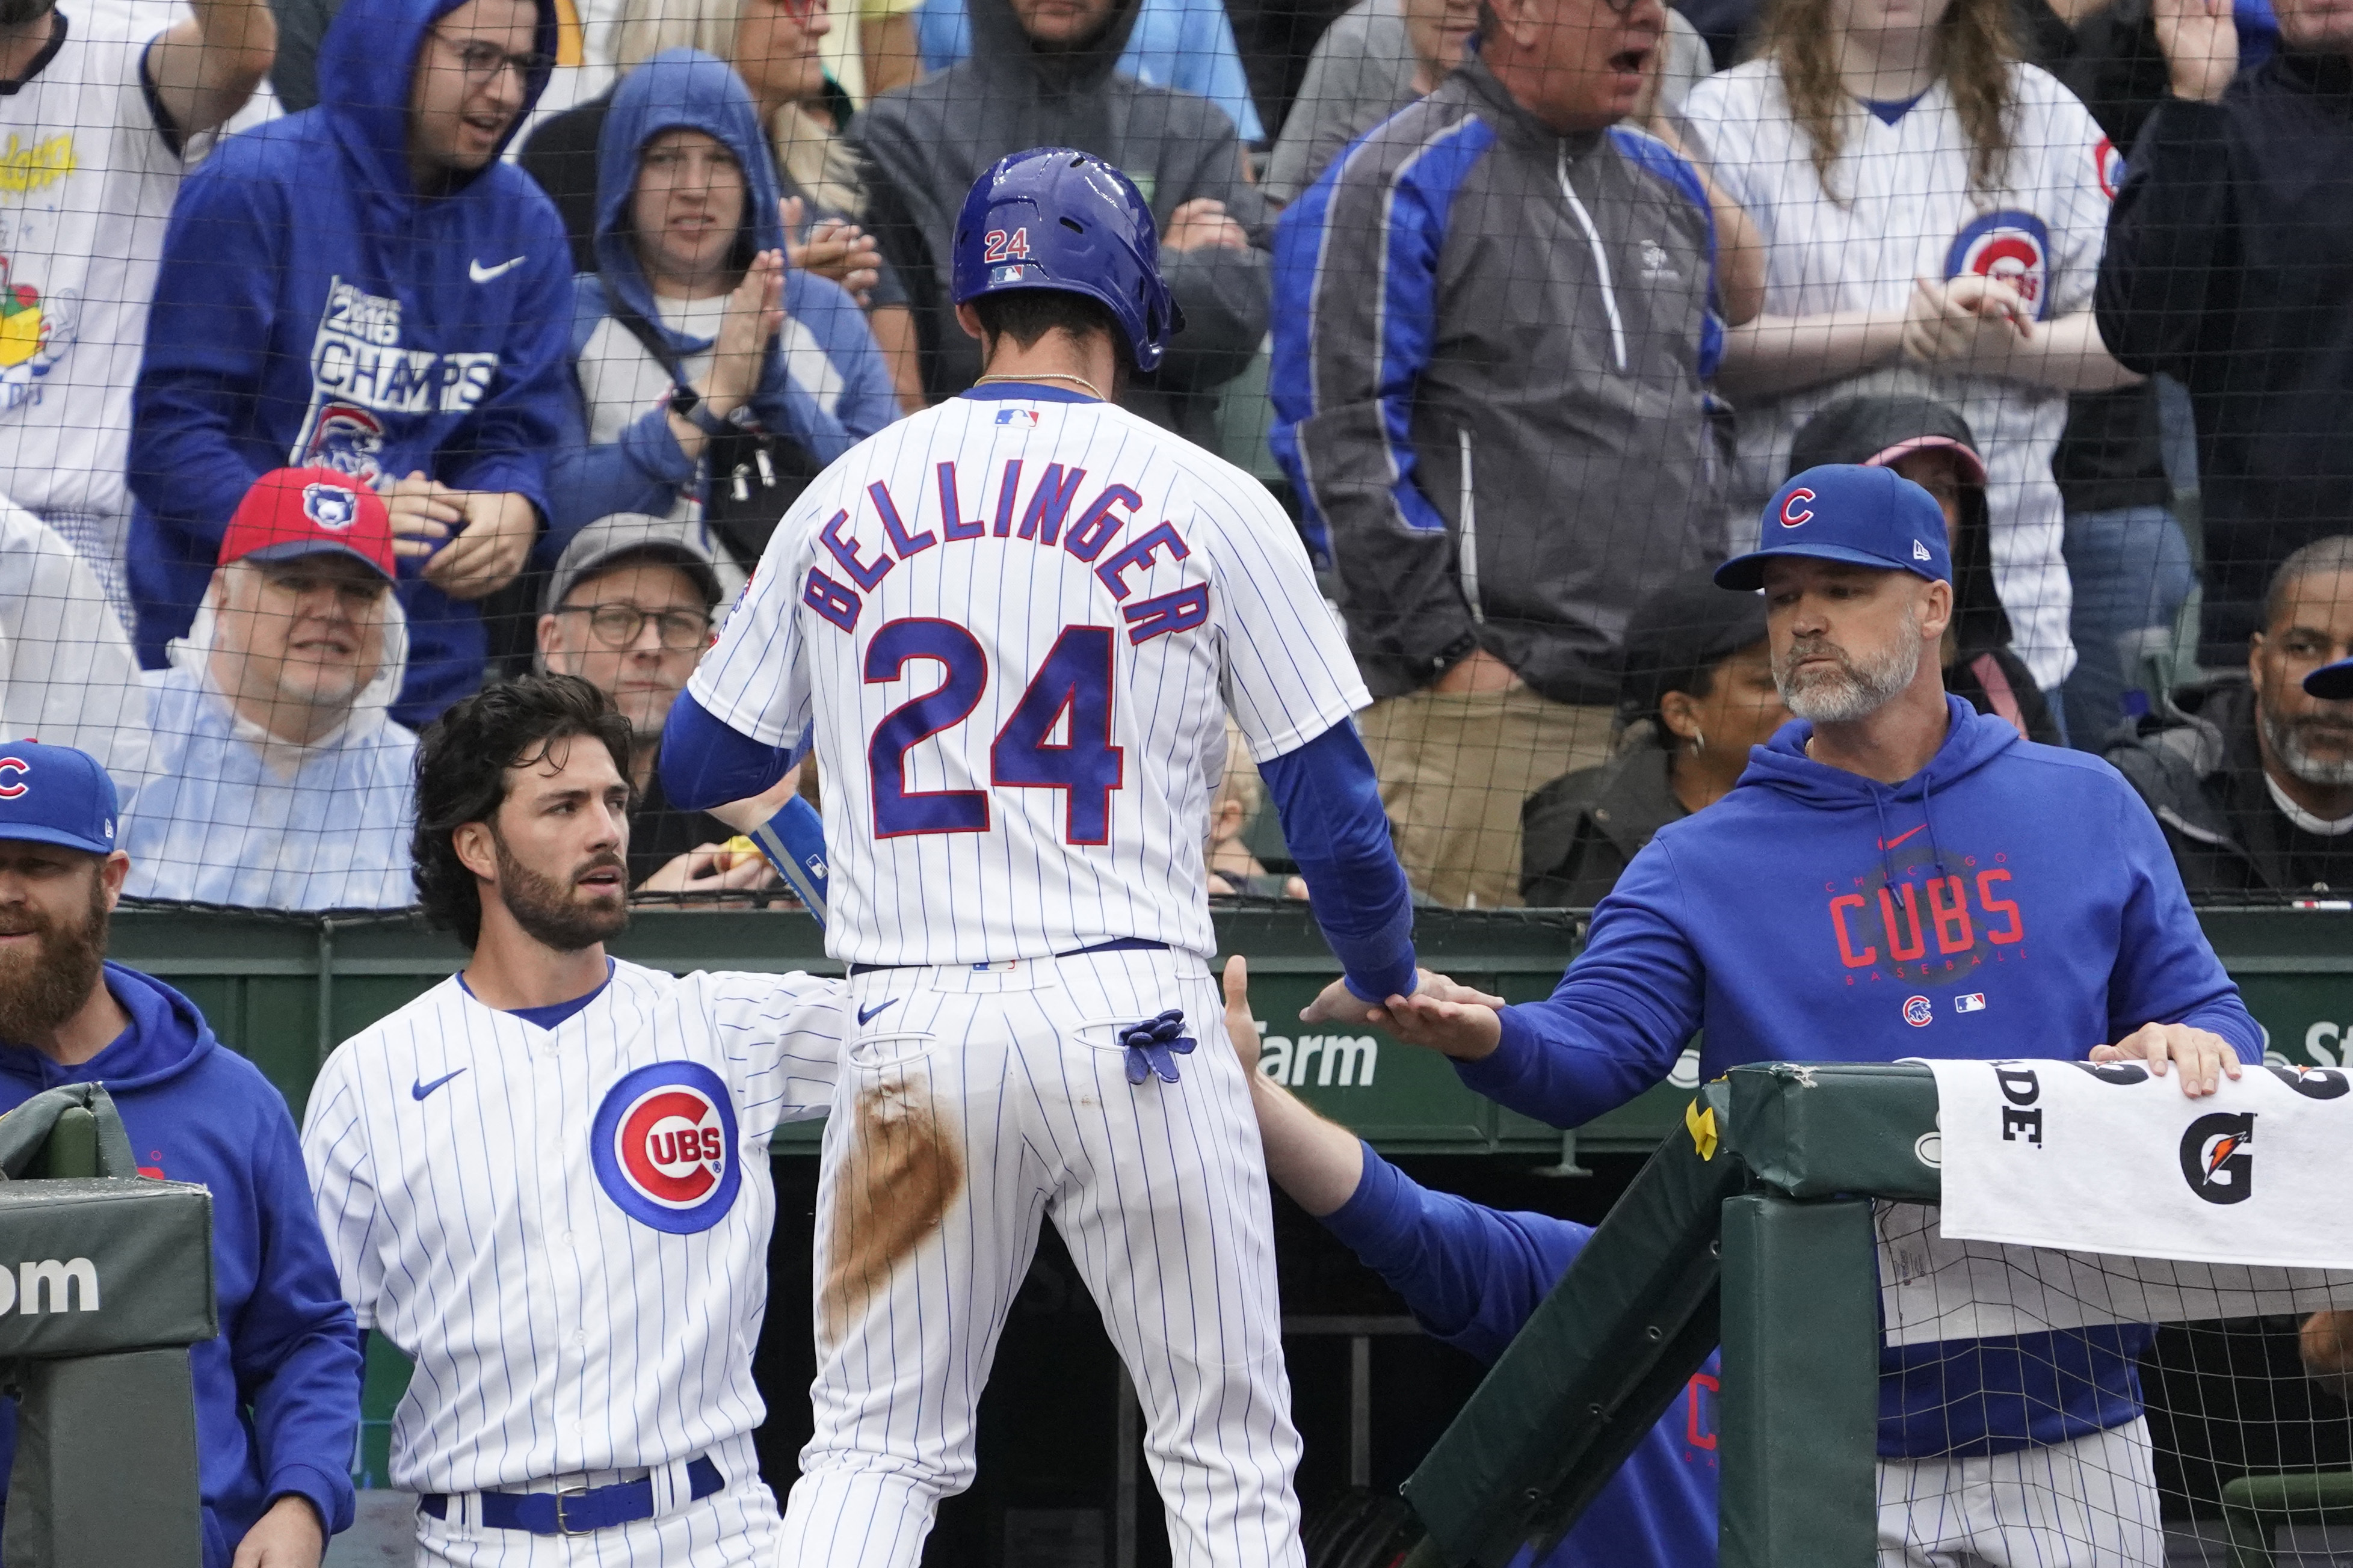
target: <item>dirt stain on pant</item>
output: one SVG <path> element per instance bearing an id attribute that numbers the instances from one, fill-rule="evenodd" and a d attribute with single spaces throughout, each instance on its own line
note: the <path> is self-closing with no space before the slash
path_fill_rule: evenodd
<path id="1" fill-rule="evenodd" d="M 835 1185 L 827 1269 L 819 1297 L 818 1323 L 826 1343 L 839 1344 L 841 1333 L 878 1299 L 889 1295 L 892 1275 L 934 1231 L 965 1184 L 965 1168 L 960 1141 L 938 1117 L 926 1082 L 892 1078 L 860 1092 L 840 1178 Z"/>

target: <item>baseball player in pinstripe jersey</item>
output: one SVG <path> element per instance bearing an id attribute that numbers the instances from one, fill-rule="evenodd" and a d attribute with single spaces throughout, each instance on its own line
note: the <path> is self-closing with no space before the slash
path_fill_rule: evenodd
<path id="1" fill-rule="evenodd" d="M 1091 155 L 1049 148 L 1004 159 L 974 187 L 955 231 L 957 320 L 983 342 L 987 370 L 972 391 L 881 432 L 820 475 L 777 530 L 754 583 L 673 711 L 662 757 L 666 790 L 686 805 L 744 796 L 776 779 L 812 724 L 822 772 L 831 878 L 830 952 L 849 962 L 855 1025 L 823 1148 L 818 1236 L 816 1430 L 786 1512 L 782 1564 L 914 1564 L 939 1500 L 971 1482 L 975 1404 L 1044 1215 L 1061 1231 L 1146 1409 L 1146 1448 L 1179 1565 L 1291 1564 L 1302 1560 L 1266 1179 L 1243 1075 L 1227 1049 L 1193 1050 L 1222 1027 L 1201 852 L 1230 708 L 1265 778 L 1329 939 L 1360 1002 L 1416 989 L 1409 900 L 1352 712 L 1368 700 L 1291 524 L 1266 491 L 1240 471 L 1118 407 L 1121 377 L 1155 369 L 1176 320 L 1148 209 L 1124 174 Z"/>
<path id="2" fill-rule="evenodd" d="M 495 686 L 454 706 L 423 740 L 415 862 L 422 902 L 473 950 L 468 968 L 339 1047 L 315 1083 L 302 1135 L 316 1205 L 344 1290 L 361 1322 L 415 1359 L 416 1373 L 393 1423 L 390 1479 L 419 1495 L 417 1563 L 527 1568 L 597 1563 L 703 1568 L 769 1562 L 779 1515 L 756 1466 L 750 1435 L 765 1415 L 750 1367 L 766 1300 L 765 1257 L 775 1207 L 765 1151 L 778 1122 L 825 1111 L 839 1068 L 840 983 L 796 974 L 693 973 L 681 979 L 608 958 L 602 942 L 625 925 L 628 727 L 593 686 L 561 675 Z"/>

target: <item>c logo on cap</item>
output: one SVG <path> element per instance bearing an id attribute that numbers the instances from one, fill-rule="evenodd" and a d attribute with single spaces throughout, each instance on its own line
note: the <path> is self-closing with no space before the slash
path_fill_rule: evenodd
<path id="1" fill-rule="evenodd" d="M 16 756 L 0 757 L 0 773 L 26 774 L 31 772 L 30 765 Z M 0 784 L 0 799 L 16 799 L 28 793 L 28 784 L 13 781 Z"/>
<path id="2" fill-rule="evenodd" d="M 1789 492 L 1784 500 L 1779 514 L 1780 525 L 1786 528 L 1795 528 L 1811 521 L 1816 514 L 1809 508 L 1800 509 L 1800 502 L 1811 502 L 1818 499 L 1815 491 L 1801 488 Z"/>

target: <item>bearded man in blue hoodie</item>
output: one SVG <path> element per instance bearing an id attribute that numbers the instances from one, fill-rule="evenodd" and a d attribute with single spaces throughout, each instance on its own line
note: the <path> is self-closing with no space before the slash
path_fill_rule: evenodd
<path id="1" fill-rule="evenodd" d="M 313 1208 L 293 1122 L 280 1092 L 246 1059 L 221 1047 L 192 1002 L 157 980 L 104 960 L 109 920 L 131 862 L 115 843 L 117 800 L 109 774 L 91 758 L 71 748 L 20 742 L 0 747 L 0 1112 L 58 1085 L 102 1081 L 114 1100 L 145 1176 L 204 1184 L 212 1193 L 212 1246 L 220 1333 L 192 1349 L 206 1568 L 318 1568 L 328 1535 L 351 1524 L 354 1498 L 347 1469 L 358 1428 L 361 1363 L 355 1318 L 342 1294 Z M 0 1402 L 0 1496 L 15 1455 L 16 1405 Z"/>
<path id="2" fill-rule="evenodd" d="M 222 142 L 184 186 L 167 232 L 133 407 L 129 479 L 137 500 L 129 573 L 142 662 L 162 668 L 166 642 L 188 629 L 237 503 L 260 474 L 287 466 L 329 466 L 375 486 L 388 500 L 402 560 L 398 591 L 412 637 L 408 671 L 393 715 L 416 729 L 480 683 L 489 642 L 478 602 L 514 579 L 547 516 L 544 472 L 565 412 L 572 297 L 569 247 L 554 208 L 533 181 L 498 156 L 545 85 L 556 44 L 555 0 L 349 0 L 328 31 L 319 61 L 320 105 Z"/>
<path id="3" fill-rule="evenodd" d="M 1464 1083 L 1507 1106 L 1565 1128 L 1577 1126 L 1661 1082 L 1694 1031 L 1703 1028 L 1702 1077 L 1765 1059 L 1887 1061 L 1900 1058 L 2142 1059 L 2199 1096 L 2261 1055 L 2261 1035 L 2199 928 L 2159 827 L 2119 773 L 2087 754 L 2035 744 L 1944 692 L 1937 649 L 1954 605 L 1942 511 L 1926 491 L 1886 469 L 1829 465 L 1795 475 L 1765 512 L 1762 548 L 1718 569 L 1720 586 L 1764 593 L 1776 684 L 1797 720 L 1755 751 L 1739 784 L 1714 808 L 1662 829 L 1597 910 L 1587 948 L 1548 1000 L 1499 1010 L 1398 996 L 1378 1014 L 1401 1038 L 1452 1056 Z M 2135 1359 L 2147 1347 L 2147 1329 L 2107 1327 L 1883 1350 L 1879 1430 L 1881 1563 L 1910 1568 L 1951 1563 L 2156 1565 L 2164 1554 Z M 1305 1014 L 1324 1017 L 1337 1001 L 1328 991 Z"/>

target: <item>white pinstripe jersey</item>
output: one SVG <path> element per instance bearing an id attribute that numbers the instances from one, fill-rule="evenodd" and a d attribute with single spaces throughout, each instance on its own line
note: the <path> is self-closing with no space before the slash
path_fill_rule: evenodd
<path id="1" fill-rule="evenodd" d="M 1310 742 L 1369 700 L 1293 528 L 1271 497 L 1241 470 L 1117 407 L 1030 384 L 987 386 L 896 424 L 849 452 L 814 482 L 776 532 L 754 579 L 689 688 L 702 706 L 739 731 L 772 745 L 793 745 L 814 721 L 832 879 L 828 951 L 852 963 L 966 963 L 1040 957 L 1103 939 L 1139 937 L 1202 954 L 1213 952 L 1203 859 L 1208 809 L 1222 768 L 1229 707 L 1260 762 Z"/>
<path id="2" fill-rule="evenodd" d="M 694 973 L 681 978 L 614 960 L 611 982 L 584 1008 L 551 1031 L 482 1005 L 452 978 L 343 1045 L 324 1067 L 310 1100 L 302 1141 L 320 1219 L 361 1326 L 385 1335 L 417 1363 L 393 1425 L 389 1479 L 403 1490 L 462 1493 L 585 1471 L 641 1468 L 691 1458 L 764 1419 L 751 1363 L 765 1310 L 774 1197 L 765 1162 L 779 1122 L 825 1113 L 839 1070 L 841 983 L 800 974 Z"/>

